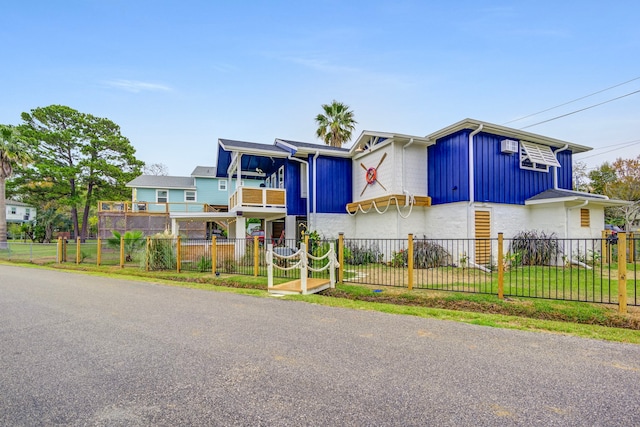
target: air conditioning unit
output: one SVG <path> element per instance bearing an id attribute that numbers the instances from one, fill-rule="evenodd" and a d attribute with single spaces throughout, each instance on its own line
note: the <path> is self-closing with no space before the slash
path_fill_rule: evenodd
<path id="1" fill-rule="evenodd" d="M 504 153 L 510 154 L 514 153 L 518 153 L 518 141 L 514 140 L 506 139 L 501 141 L 501 152 Z"/>

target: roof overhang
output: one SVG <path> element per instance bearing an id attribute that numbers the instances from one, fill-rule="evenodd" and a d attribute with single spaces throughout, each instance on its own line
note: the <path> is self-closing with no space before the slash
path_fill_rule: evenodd
<path id="1" fill-rule="evenodd" d="M 360 135 L 349 151 L 349 155 L 352 156 L 356 155 L 366 150 L 372 151 L 376 145 L 385 145 L 392 142 L 407 143 L 412 142 L 412 144 L 427 146 L 435 144 L 435 140 L 431 140 L 426 137 L 412 135 L 393 133 L 370 131 L 365 130 Z"/>
<path id="2" fill-rule="evenodd" d="M 606 198 L 598 198 L 575 195 L 576 196 L 569 196 L 525 201 L 525 205 L 529 206 L 544 205 L 559 203 L 566 205 L 579 205 L 587 201 L 589 205 L 593 205 L 605 207 L 609 207 L 624 206 L 630 204 L 631 202 L 619 200 L 615 200 Z"/>
<path id="3" fill-rule="evenodd" d="M 334 157 L 350 157 L 350 152 L 345 149 L 338 149 L 316 144 L 302 143 L 276 138 L 274 144 L 279 147 L 287 151 L 292 155 L 298 155 L 306 156 L 317 153 L 323 155 Z"/>
<path id="4" fill-rule="evenodd" d="M 473 119 L 467 118 L 449 126 L 430 134 L 425 137 L 435 143 L 436 140 L 462 130 L 469 129 L 475 130 L 482 124 L 482 132 L 495 134 L 507 137 L 536 143 L 550 146 L 556 148 L 561 148 L 568 144 L 568 148 L 574 154 L 590 151 L 592 148 L 545 136 L 503 126 L 489 123 Z"/>

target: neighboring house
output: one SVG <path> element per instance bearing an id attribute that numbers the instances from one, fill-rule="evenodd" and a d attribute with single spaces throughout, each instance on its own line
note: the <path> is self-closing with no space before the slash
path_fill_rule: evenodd
<path id="1" fill-rule="evenodd" d="M 32 206 L 22 202 L 11 200 L 6 200 L 7 218 L 7 223 L 25 223 L 34 221 L 36 218 L 36 208 Z"/>
<path id="2" fill-rule="evenodd" d="M 110 237 L 112 230 L 122 231 L 136 229 L 151 234 L 171 228 L 177 232 L 177 222 L 186 217 L 189 222 L 181 225 L 182 234 L 188 237 L 200 237 L 209 236 L 227 226 L 226 221 L 229 214 L 218 214 L 228 210 L 230 188 L 236 188 L 235 180 L 221 179 L 216 176 L 216 166 L 197 166 L 189 177 L 174 176 L 140 175 L 125 185 L 132 189 L 131 201 L 104 202 L 99 202 L 99 228 L 101 237 Z M 240 184 L 247 186 L 258 186 L 263 182 L 244 178 Z"/>

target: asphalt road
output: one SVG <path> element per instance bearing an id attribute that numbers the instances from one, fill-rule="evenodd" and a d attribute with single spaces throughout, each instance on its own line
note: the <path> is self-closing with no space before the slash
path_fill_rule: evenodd
<path id="1" fill-rule="evenodd" d="M 61 425 L 88 426 L 264 425 L 419 426 L 574 425 L 640 425 L 640 346 L 611 343 L 543 333 L 530 333 L 373 312 L 333 308 L 283 300 L 187 289 L 59 272 L 0 265 L 0 425 L 16 426 Z"/>

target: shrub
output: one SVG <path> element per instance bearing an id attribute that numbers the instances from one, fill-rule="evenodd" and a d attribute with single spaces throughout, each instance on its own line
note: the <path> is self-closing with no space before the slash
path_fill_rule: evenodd
<path id="1" fill-rule="evenodd" d="M 107 240 L 107 245 L 112 248 L 120 250 L 121 238 L 123 238 L 125 257 L 125 261 L 129 262 L 133 261 L 134 256 L 144 245 L 144 235 L 142 231 L 138 230 L 126 231 L 123 236 L 117 231 L 112 231 L 113 236 Z"/>
<path id="2" fill-rule="evenodd" d="M 198 271 L 201 272 L 206 272 L 211 271 L 212 267 L 212 261 L 210 257 L 201 256 L 201 257 L 197 265 Z"/>
<path id="3" fill-rule="evenodd" d="M 558 239 L 555 233 L 547 234 L 541 231 L 531 230 L 533 231 L 522 231 L 514 236 L 510 244 L 509 253 L 514 255 L 511 261 L 530 266 L 539 265 L 551 265 L 555 263 L 559 254 L 563 253 L 559 246 Z"/>
<path id="4" fill-rule="evenodd" d="M 174 269 L 176 266 L 176 257 L 174 245 L 174 237 L 169 232 L 165 231 L 164 233 L 158 233 L 152 236 L 151 237 L 149 246 L 146 255 L 146 260 L 151 270 L 165 270 Z"/>
<path id="5" fill-rule="evenodd" d="M 382 254 L 376 245 L 372 244 L 366 244 L 360 247 L 356 242 L 346 241 L 344 253 L 346 264 L 355 265 L 361 265 L 380 262 L 382 259 Z"/>
<path id="6" fill-rule="evenodd" d="M 432 240 L 424 239 L 415 239 L 413 245 L 413 251 L 414 267 L 419 269 L 432 268 L 450 265 L 452 262 L 452 257 L 441 245 Z M 391 263 L 392 267 L 400 267 L 408 264 L 408 251 L 403 249 L 393 253 Z"/>

